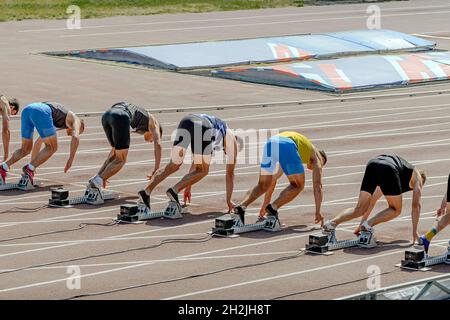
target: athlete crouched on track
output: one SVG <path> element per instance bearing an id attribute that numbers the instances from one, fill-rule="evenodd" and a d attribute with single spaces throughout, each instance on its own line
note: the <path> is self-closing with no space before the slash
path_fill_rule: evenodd
<path id="1" fill-rule="evenodd" d="M 263 205 L 260 212 L 260 219 L 264 218 L 264 214 L 271 215 L 277 215 L 279 208 L 295 199 L 301 193 L 304 188 L 305 182 L 305 171 L 302 163 L 306 163 L 308 169 L 312 170 L 313 180 L 313 191 L 315 199 L 315 223 L 323 224 L 323 216 L 321 213 L 321 206 L 323 197 L 322 186 L 322 169 L 327 162 L 327 158 L 326 153 L 322 150 L 317 150 L 315 146 L 304 136 L 299 133 L 286 131 L 272 137 L 265 144 L 261 165 L 258 184 L 248 191 L 244 199 L 235 209 L 235 213 L 239 215 L 242 221 L 244 219 L 245 211 L 248 206 L 265 193 L 265 197 Z M 284 173 L 289 181 L 289 186 L 283 190 L 275 201 L 271 202 L 271 198 L 278 180 Z"/>
<path id="2" fill-rule="evenodd" d="M 434 226 L 430 229 L 424 234 L 420 238 L 419 243 L 423 245 L 426 253 L 428 253 L 429 246 L 432 239 L 435 235 L 447 227 L 450 223 L 450 174 L 449 174 L 447 187 L 447 191 L 442 200 L 441 206 L 437 211 L 437 215 L 438 219 Z"/>
<path id="3" fill-rule="evenodd" d="M 159 170 L 152 176 L 146 189 L 139 192 L 140 199 L 150 208 L 150 196 L 155 187 L 172 174 L 179 170 L 185 158 L 187 149 L 190 145 L 193 157 L 193 161 L 189 173 L 184 176 L 180 181 L 166 191 L 167 196 L 181 206 L 178 197 L 178 193 L 184 190 L 184 195 L 185 201 L 190 200 L 191 194 L 191 186 L 198 182 L 208 174 L 212 156 L 216 150 L 223 150 L 226 156 L 226 200 L 229 212 L 233 209 L 234 205 L 231 200 L 234 186 L 234 171 L 238 152 L 242 149 L 243 143 L 242 139 L 234 135 L 223 120 L 213 116 L 205 114 L 193 114 L 185 117 L 181 120 L 177 129 L 176 135 L 171 154 L 171 159 L 164 169 Z"/>
<path id="4" fill-rule="evenodd" d="M 162 131 L 162 127 L 155 117 L 143 108 L 126 102 L 120 102 L 115 104 L 102 115 L 102 125 L 109 143 L 112 148 L 107 158 L 96 176 L 92 177 L 89 181 L 90 186 L 99 190 L 103 187 L 106 187 L 107 180 L 119 172 L 123 167 L 126 164 L 130 145 L 130 133 L 132 132 L 143 135 L 145 142 L 154 143 L 155 165 L 152 175 L 158 170 L 161 161 L 162 147 L 161 143 Z M 130 128 L 134 130 L 130 132 Z"/>
<path id="5" fill-rule="evenodd" d="M 67 135 L 72 137 L 70 148 L 70 154 L 64 169 L 65 174 L 71 168 L 77 150 L 79 145 L 79 135 L 84 132 L 84 122 L 75 114 L 60 104 L 51 102 L 44 102 L 42 103 L 34 103 L 25 107 L 21 116 L 21 127 L 22 143 L 21 148 L 15 151 L 10 159 L 0 165 L 0 175 L 5 183 L 7 173 L 9 167 L 26 156 L 32 151 L 31 162 L 23 167 L 23 171 L 30 179 L 31 183 L 33 183 L 35 169 L 44 163 L 56 152 L 58 147 L 56 129 L 66 129 Z M 36 141 L 33 148 L 33 136 L 35 127 L 40 136 Z M 41 150 L 42 142 L 46 146 Z"/>
<path id="6" fill-rule="evenodd" d="M 327 222 L 324 226 L 324 231 L 332 231 L 340 224 L 358 217 L 362 217 L 360 226 L 355 231 L 356 235 L 362 230 L 370 231 L 375 225 L 392 220 L 401 214 L 403 201 L 402 194 L 409 191 L 413 190 L 412 207 L 412 219 L 413 243 L 419 238 L 417 231 L 421 208 L 421 200 L 422 190 L 426 181 L 426 175 L 423 170 L 419 170 L 400 156 L 394 154 L 392 155 L 381 155 L 369 161 L 366 168 L 360 191 L 359 198 L 357 205 L 354 209 L 347 209 L 333 219 Z M 389 206 L 368 220 L 371 213 L 377 202 L 384 195 Z"/>

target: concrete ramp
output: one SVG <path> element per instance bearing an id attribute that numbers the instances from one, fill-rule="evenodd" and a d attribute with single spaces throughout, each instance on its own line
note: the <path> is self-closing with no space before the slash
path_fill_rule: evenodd
<path id="1" fill-rule="evenodd" d="M 261 67 L 245 67 L 211 71 L 213 76 L 230 79 L 304 89 L 310 89 L 333 92 L 343 92 L 351 90 L 357 90 L 404 86 L 411 84 L 425 83 L 450 79 L 450 52 L 429 52 L 425 53 L 414 53 L 395 55 L 374 55 L 315 61 L 309 61 L 286 64 L 279 64 Z"/>
<path id="2" fill-rule="evenodd" d="M 402 33 L 389 30 L 360 30 L 356 31 L 341 32 L 310 35 L 297 35 L 278 37 L 223 41 L 137 47 L 69 51 L 48 53 L 52 55 L 76 57 L 80 58 L 102 60 L 140 65 L 150 67 L 173 70 L 205 69 L 259 63 L 287 62 L 296 60 L 321 59 L 351 55 L 372 54 L 381 52 L 431 50 L 435 47 L 435 43 Z"/>

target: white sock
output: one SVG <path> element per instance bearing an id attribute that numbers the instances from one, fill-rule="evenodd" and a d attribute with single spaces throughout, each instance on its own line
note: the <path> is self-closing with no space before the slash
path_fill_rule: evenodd
<path id="1" fill-rule="evenodd" d="M 5 171 L 8 171 L 9 170 L 9 166 L 5 163 L 2 163 L 1 166 Z"/>
<path id="2" fill-rule="evenodd" d="M 32 171 L 36 170 L 35 169 L 35 168 L 32 164 L 28 164 L 28 168 Z"/>

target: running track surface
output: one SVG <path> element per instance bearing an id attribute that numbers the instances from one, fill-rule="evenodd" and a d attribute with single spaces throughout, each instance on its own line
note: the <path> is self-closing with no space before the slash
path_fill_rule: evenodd
<path id="1" fill-rule="evenodd" d="M 3 23 L 0 34 L 9 44 L 0 54 L 4 77 L 10 80 L 0 89 L 5 93 L 21 97 L 24 104 L 40 100 L 54 100 L 71 105 L 75 111 L 102 111 L 116 101 L 125 100 L 160 108 L 328 99 L 320 102 L 269 107 L 214 110 L 207 111 L 227 120 L 231 128 L 250 129 L 298 129 L 329 154 L 329 162 L 325 168 L 323 181 L 325 193 L 323 212 L 328 218 L 355 204 L 365 164 L 372 157 L 385 152 L 396 152 L 428 172 L 429 179 L 424 190 L 420 232 L 429 228 L 434 221 L 434 213 L 443 195 L 450 165 L 450 86 L 446 84 L 378 92 L 351 94 L 345 97 L 186 75 L 51 58 L 30 53 L 57 50 L 264 36 L 306 32 L 340 31 L 365 27 L 365 5 L 342 5 L 327 7 L 145 17 L 125 17 L 83 21 L 84 30 L 66 31 L 62 21 L 31 21 Z M 214 218 L 225 212 L 223 165 L 212 165 L 209 176 L 195 186 L 189 215 L 178 221 L 154 220 L 141 225 L 92 226 L 76 231 L 8 241 L 1 240 L 73 228 L 84 222 L 107 223 L 117 215 L 121 203 L 137 200 L 136 193 L 145 183 L 145 174 L 153 169 L 153 148 L 136 135 L 132 140 L 128 164 L 111 182 L 110 189 L 120 192 L 122 198 L 99 207 L 83 206 L 67 209 L 45 209 L 34 212 L 8 212 L 0 214 L 0 298 L 38 298 L 61 299 L 77 295 L 166 280 L 295 255 L 306 244 L 309 234 L 318 232 L 313 224 L 314 202 L 309 171 L 305 190 L 297 199 L 281 210 L 280 218 L 285 227 L 278 233 L 257 232 L 230 239 L 217 238 L 201 243 L 172 243 L 156 248 L 86 259 L 26 270 L 16 270 L 28 266 L 154 245 L 165 239 L 193 238 L 202 240 L 214 225 Z M 367 267 L 375 265 L 387 273 L 380 278 L 382 287 L 450 272 L 448 265 L 437 266 L 427 273 L 398 271 L 396 267 L 411 239 L 411 194 L 406 194 L 402 215 L 394 221 L 377 227 L 377 236 L 382 245 L 372 250 L 346 249 L 329 256 L 305 256 L 183 280 L 97 296 L 106 299 L 271 299 L 287 295 L 289 299 L 332 299 L 366 290 Z M 98 118 L 86 118 L 87 129 L 82 139 L 72 171 L 66 175 L 61 173 L 68 155 L 69 138 L 60 136 L 58 153 L 36 174 L 45 186 L 28 193 L 9 191 L 0 193 L 0 211 L 16 207 L 35 208 L 47 203 L 50 186 L 64 184 L 74 195 L 81 195 L 87 180 L 94 174 L 109 152 Z M 446 1 L 411 1 L 381 4 L 384 13 L 383 26 L 405 32 L 435 36 L 441 48 L 450 49 L 450 24 L 447 18 L 450 7 Z M 237 203 L 257 178 L 258 143 L 246 150 L 255 156 L 237 166 L 234 199 Z M 170 152 L 170 135 L 185 112 L 157 114 L 164 127 L 164 164 Z M 187 171 L 187 166 L 163 183 L 155 190 L 152 202 L 155 209 L 162 209 L 167 201 L 163 192 Z M 67 267 L 73 265 L 81 267 L 81 290 L 67 290 Z M 436 237 L 431 252 L 437 254 L 444 252 L 450 233 L 448 229 Z M 337 235 L 342 239 L 350 239 L 357 220 L 342 226 Z M 18 122 L 13 122 L 12 149 L 18 147 L 19 131 Z M 15 166 L 9 181 L 16 179 L 25 160 Z M 259 201 L 250 208 L 248 221 L 252 221 L 259 207 Z M 383 200 L 376 209 L 384 208 Z"/>

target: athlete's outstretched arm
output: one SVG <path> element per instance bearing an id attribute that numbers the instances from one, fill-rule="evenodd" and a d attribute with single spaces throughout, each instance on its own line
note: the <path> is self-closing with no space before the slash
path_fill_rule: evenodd
<path id="1" fill-rule="evenodd" d="M 158 121 L 153 117 L 151 116 L 149 120 L 149 128 L 153 136 L 154 150 L 155 166 L 153 171 L 152 176 L 160 167 L 162 155 L 162 142 L 161 144 L 162 138 L 160 132 L 160 125 Z"/>
<path id="2" fill-rule="evenodd" d="M 322 166 L 319 155 L 317 151 L 315 151 L 315 154 L 312 160 L 313 160 L 312 166 L 313 168 L 313 190 L 315 201 L 315 205 L 316 209 L 315 214 L 315 223 L 319 223 L 323 224 L 324 217 L 321 213 L 321 207 L 323 199 L 322 176 Z"/>
<path id="3" fill-rule="evenodd" d="M 421 201 L 422 191 L 423 185 L 421 177 L 417 170 L 414 170 L 414 174 L 416 175 L 413 189 L 412 208 L 411 214 L 412 220 L 413 243 L 417 240 L 419 236 L 417 230 L 420 216 L 421 206 Z"/>
<path id="4" fill-rule="evenodd" d="M 4 155 L 3 160 L 5 161 L 7 160 L 9 156 L 10 134 L 9 124 L 10 120 L 10 109 L 8 100 L 4 96 L 0 96 L 0 105 L 2 112 L 2 136 Z"/>
<path id="5" fill-rule="evenodd" d="M 184 204 L 190 203 L 191 201 L 191 184 L 184 189 Z M 196 167 L 194 161 L 192 161 L 191 166 L 189 172 L 190 173 L 194 172 Z"/>
<path id="6" fill-rule="evenodd" d="M 79 137 L 81 130 L 81 128 L 82 124 L 80 119 L 74 114 L 70 111 L 69 113 L 72 119 L 71 137 L 70 152 L 69 158 L 64 169 L 64 171 L 66 174 L 71 167 L 76 154 L 77 150 L 79 146 Z"/>
<path id="7" fill-rule="evenodd" d="M 437 211 L 437 215 L 438 217 L 444 215 L 446 213 L 447 207 L 447 193 L 446 193 L 443 198 L 441 204 L 440 208 Z"/>
<path id="8" fill-rule="evenodd" d="M 227 158 L 226 171 L 226 200 L 228 208 L 228 212 L 233 212 L 235 204 L 232 202 L 232 198 L 234 187 L 234 180 L 235 176 L 234 173 L 237 160 L 238 146 L 234 135 L 227 130 L 225 140 L 226 160 Z"/>

